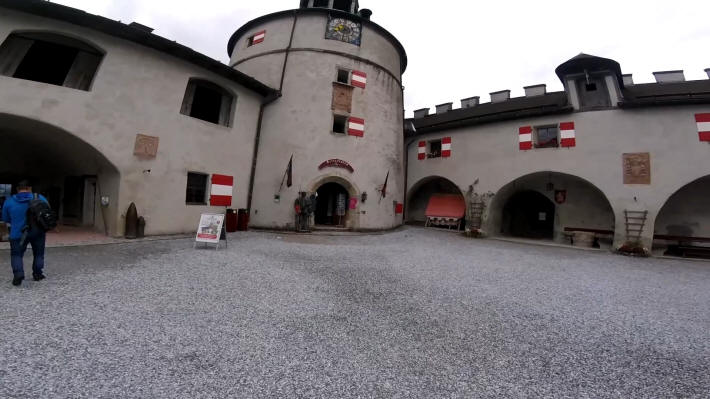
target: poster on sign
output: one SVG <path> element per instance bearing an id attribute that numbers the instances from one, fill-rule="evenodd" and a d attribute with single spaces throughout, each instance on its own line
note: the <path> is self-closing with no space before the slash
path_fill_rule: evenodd
<path id="1" fill-rule="evenodd" d="M 219 244 L 223 227 L 225 215 L 223 214 L 202 214 L 200 220 L 196 237 L 196 242 Z"/>

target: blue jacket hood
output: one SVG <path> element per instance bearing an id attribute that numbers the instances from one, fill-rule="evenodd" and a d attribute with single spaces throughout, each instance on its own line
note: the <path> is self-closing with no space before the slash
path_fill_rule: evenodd
<path id="1" fill-rule="evenodd" d="M 13 196 L 13 200 L 14 199 L 18 202 L 23 203 L 30 202 L 34 197 L 34 193 L 24 192 L 22 193 L 18 193 Z"/>

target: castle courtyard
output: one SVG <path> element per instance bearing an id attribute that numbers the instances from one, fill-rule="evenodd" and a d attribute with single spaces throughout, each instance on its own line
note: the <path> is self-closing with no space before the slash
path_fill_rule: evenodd
<path id="1" fill-rule="evenodd" d="M 217 397 L 254 398 L 299 397 L 348 398 L 558 397 L 633 398 L 707 397 L 710 384 L 710 262 L 622 257 L 608 252 L 528 245 L 491 240 L 472 240 L 452 232 L 406 227 L 387 234 L 322 236 L 253 232 L 231 234 L 228 249 L 194 249 L 192 239 L 184 239 L 48 249 L 45 282 L 25 281 L 20 288 L 12 287 L 8 250 L 0 250 L 2 339 L 0 343 L 0 398 L 198 398 Z"/>

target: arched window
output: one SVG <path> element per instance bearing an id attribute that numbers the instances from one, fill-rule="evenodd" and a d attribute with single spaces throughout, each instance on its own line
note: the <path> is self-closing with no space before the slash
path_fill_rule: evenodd
<path id="1" fill-rule="evenodd" d="M 103 56 L 103 52 L 86 43 L 79 40 L 57 34 L 42 32 L 25 32 L 10 34 L 0 47 L 0 75 L 8 76 L 82 90 L 89 91 Z"/>
<path id="2" fill-rule="evenodd" d="M 204 80 L 196 79 L 190 79 L 187 86 L 181 110 L 182 114 L 216 124 L 230 127 L 232 110 L 236 99 L 232 94 L 223 88 L 213 83 Z"/>

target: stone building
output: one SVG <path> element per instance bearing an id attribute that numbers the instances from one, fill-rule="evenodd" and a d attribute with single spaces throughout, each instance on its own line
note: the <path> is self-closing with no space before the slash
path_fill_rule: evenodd
<path id="1" fill-rule="evenodd" d="M 452 217 L 435 214 L 449 206 L 460 207 L 467 227 L 485 233 L 566 242 L 592 238 L 604 246 L 638 240 L 648 247 L 710 240 L 710 215 L 706 204 L 710 191 L 710 80 L 685 81 L 682 71 L 656 72 L 657 83 L 636 85 L 614 60 L 581 54 L 556 68 L 565 91 L 548 93 L 543 85 L 525 87 L 525 97 L 511 98 L 508 90 L 491 93 L 491 103 L 480 104 L 478 96 L 461 100 L 461 108 L 453 109 L 453 103 L 441 104 L 431 116 L 428 109 L 417 110 L 413 119 L 404 121 L 402 75 L 408 65 L 405 50 L 394 36 L 371 20 L 372 13 L 353 0 L 301 0 L 298 8 L 262 16 L 241 26 L 228 41 L 229 66 L 152 33 L 152 29 L 137 23 L 126 24 L 40 0 L 0 0 L 0 196 L 7 195 L 18 178 L 29 176 L 57 209 L 64 224 L 84 226 L 121 237 L 126 209 L 133 202 L 147 221 L 147 234 L 192 232 L 201 212 L 224 212 L 225 206 L 249 209 L 252 227 L 292 229 L 295 217 L 293 203 L 300 193 L 317 194 L 315 224 L 359 230 L 383 230 L 409 223 L 446 223 Z"/>
<path id="2" fill-rule="evenodd" d="M 565 91 L 548 93 L 544 85 L 525 87 L 525 97 L 510 98 L 510 90 L 491 93 L 491 103 L 480 104 L 477 97 L 461 100 L 461 108 L 453 110 L 451 103 L 438 106 L 434 115 L 427 109 L 417 110 L 406 140 L 408 194 L 406 219 L 412 223 L 426 220 L 425 208 L 431 196 L 444 193 L 465 197 L 471 226 L 488 234 L 570 242 L 576 233 L 590 233 L 617 246 L 639 240 L 648 248 L 680 242 L 693 243 L 710 237 L 710 212 L 707 206 L 710 188 L 710 80 L 686 81 L 682 71 L 656 72 L 657 83 L 634 84 L 631 75 L 622 75 L 620 65 L 612 60 L 581 54 L 559 66 L 556 70 Z M 448 143 L 450 150 L 442 157 L 441 142 Z"/>

